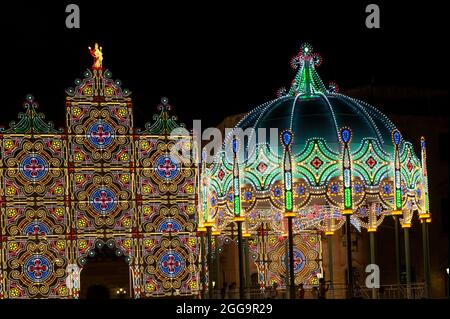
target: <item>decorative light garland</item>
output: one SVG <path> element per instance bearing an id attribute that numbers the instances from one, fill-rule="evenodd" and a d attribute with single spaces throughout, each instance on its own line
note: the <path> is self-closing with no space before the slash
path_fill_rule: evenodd
<path id="1" fill-rule="evenodd" d="M 423 195 L 423 206 L 422 211 L 419 215 L 419 218 L 423 220 L 424 218 L 426 222 L 431 222 L 431 215 L 429 209 L 428 183 L 427 162 L 426 163 L 427 158 L 426 153 L 426 142 L 424 137 L 422 135 L 421 140 L 421 152 L 422 180 L 424 192 Z"/>

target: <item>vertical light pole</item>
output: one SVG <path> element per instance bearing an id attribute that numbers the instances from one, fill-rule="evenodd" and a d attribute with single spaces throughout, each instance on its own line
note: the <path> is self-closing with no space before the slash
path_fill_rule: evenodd
<path id="1" fill-rule="evenodd" d="M 400 288 L 401 281 L 400 270 L 400 253 L 399 232 L 399 227 L 398 216 L 392 212 L 391 214 L 393 218 L 394 222 L 394 234 L 395 248 L 396 266 L 396 270 L 397 286 L 399 290 Z"/>
<path id="2" fill-rule="evenodd" d="M 208 295 L 209 299 L 213 299 L 213 283 L 212 250 L 212 231 L 213 221 L 212 223 L 208 203 L 207 197 L 208 185 L 208 180 L 206 174 L 206 153 L 204 150 L 202 153 L 202 160 L 201 183 L 201 190 L 200 188 L 201 196 L 201 203 L 203 215 L 203 225 L 206 229 L 207 253 L 208 280 Z"/>
<path id="3" fill-rule="evenodd" d="M 370 239 L 370 261 L 371 265 L 376 263 L 375 246 L 375 236 L 377 229 L 377 223 L 376 215 L 377 209 L 382 209 L 376 206 L 376 204 L 373 204 L 368 207 L 369 211 L 369 226 L 367 230 L 368 230 Z M 376 299 L 377 297 L 377 293 L 376 288 L 372 288 L 372 299 Z"/>
<path id="4" fill-rule="evenodd" d="M 245 279 L 244 268 L 243 245 L 242 223 L 244 222 L 245 218 L 241 214 L 240 189 L 239 172 L 239 168 L 237 155 L 239 146 L 238 141 L 235 136 L 232 141 L 233 159 L 233 172 L 234 210 L 234 220 L 237 224 L 238 232 L 238 252 L 239 274 L 239 293 L 240 299 L 244 299 Z"/>
<path id="5" fill-rule="evenodd" d="M 411 278 L 410 251 L 409 229 L 411 225 L 408 223 L 402 224 L 402 226 L 404 231 L 404 235 L 405 253 L 405 261 L 406 273 L 407 293 L 407 298 L 410 299 L 411 297 Z"/>
<path id="6" fill-rule="evenodd" d="M 335 231 L 330 230 L 325 232 L 326 238 L 327 238 L 328 258 L 328 268 L 330 284 L 330 288 L 332 297 L 333 300 L 334 298 L 334 282 L 333 263 L 333 250 L 332 246 L 333 246 L 332 240 L 334 232 Z"/>
<path id="7" fill-rule="evenodd" d="M 205 250 L 204 235 L 207 229 L 203 226 L 199 226 L 198 228 L 197 226 L 197 235 L 200 241 L 200 273 L 201 290 L 200 292 L 202 300 L 204 297 L 206 282 L 205 255 Z"/>
<path id="8" fill-rule="evenodd" d="M 335 212 L 334 209 L 329 209 L 328 212 L 328 217 L 325 221 L 325 227 L 326 225 L 325 234 L 327 242 L 328 258 L 328 271 L 329 275 L 331 295 L 331 299 L 334 299 L 335 295 L 334 294 L 334 283 L 333 260 L 333 238 L 335 227 L 335 223 L 334 216 Z"/>
<path id="9" fill-rule="evenodd" d="M 290 295 L 290 290 L 287 288 L 290 287 L 290 279 L 289 273 L 290 275 L 290 269 L 289 264 L 290 266 L 289 257 L 289 245 L 288 232 L 283 233 L 284 247 L 285 251 L 284 252 L 285 256 L 285 260 L 284 264 L 285 268 L 285 281 L 286 293 L 286 297 L 287 299 L 289 297 L 288 292 Z M 286 229 L 287 227 L 287 222 L 286 224 Z"/>
<path id="10" fill-rule="evenodd" d="M 281 140 L 284 147 L 283 161 L 284 179 L 284 185 L 285 211 L 284 215 L 288 222 L 288 234 L 289 276 L 290 285 L 289 286 L 290 296 L 291 300 L 295 298 L 295 285 L 294 262 L 294 253 L 293 230 L 292 221 L 295 216 L 293 209 L 292 182 L 292 163 L 290 151 L 290 147 L 293 139 L 292 132 L 286 130 L 281 133 Z"/>
<path id="11" fill-rule="evenodd" d="M 396 129 L 392 135 L 393 140 L 394 144 L 394 205 L 395 209 L 390 213 L 393 217 L 394 221 L 395 240 L 396 256 L 396 265 L 397 279 L 398 289 L 400 289 L 401 278 L 400 277 L 400 251 L 398 221 L 398 216 L 402 216 L 402 204 L 401 183 L 400 166 L 399 151 L 399 147 L 401 139 L 400 133 Z"/>
<path id="12" fill-rule="evenodd" d="M 212 256 L 212 224 L 208 223 L 209 224 L 205 225 L 206 229 L 207 244 L 208 250 L 207 257 L 208 277 L 208 295 L 209 299 L 213 299 L 213 277 Z"/>
<path id="13" fill-rule="evenodd" d="M 213 237 L 214 235 L 215 251 L 215 260 L 214 279 L 216 283 L 217 291 L 220 291 L 220 287 L 222 287 L 222 282 L 220 274 L 220 259 L 219 242 L 220 230 L 216 229 L 215 228 L 212 232 Z"/>
<path id="14" fill-rule="evenodd" d="M 426 298 L 431 298 L 431 288 L 430 267 L 429 252 L 428 229 L 428 223 L 431 222 L 431 215 L 429 209 L 428 181 L 427 167 L 426 158 L 426 145 L 425 138 L 421 136 L 421 155 L 422 177 L 423 190 L 422 199 L 422 208 L 419 214 L 419 218 L 421 222 L 422 226 L 422 233 L 423 253 L 424 271 L 425 293 Z"/>
<path id="15" fill-rule="evenodd" d="M 245 287 L 248 293 L 250 290 L 250 259 L 248 258 L 249 254 L 249 242 L 251 235 L 248 231 L 247 227 L 247 223 L 245 228 L 243 232 L 243 253 L 245 264 Z M 247 292 L 246 298 L 248 298 L 248 294 Z"/>
<path id="16" fill-rule="evenodd" d="M 343 196 L 343 204 L 344 208 L 342 212 L 346 219 L 346 237 L 347 259 L 348 291 L 348 297 L 351 298 L 353 297 L 353 283 L 352 250 L 351 231 L 350 218 L 353 213 L 352 194 L 352 187 L 351 164 L 350 152 L 348 147 L 351 140 L 352 134 L 351 130 L 345 127 L 340 130 L 340 138 L 343 145 L 343 151 L 342 168 L 344 189 Z"/>
<path id="17" fill-rule="evenodd" d="M 205 263 L 205 250 L 204 235 L 206 231 L 205 222 L 207 219 L 207 212 L 205 212 L 203 205 L 203 187 L 200 187 L 199 193 L 200 197 L 196 194 L 195 200 L 196 200 L 197 209 L 199 216 L 197 230 L 197 235 L 200 241 L 200 277 L 201 289 L 200 293 L 202 299 L 204 296 L 206 282 L 205 277 L 206 277 L 205 272 L 206 274 Z M 201 175 L 205 173 L 203 170 L 197 173 L 197 185 L 201 186 Z M 204 153 L 202 154 L 203 160 L 202 166 L 205 162 Z"/>

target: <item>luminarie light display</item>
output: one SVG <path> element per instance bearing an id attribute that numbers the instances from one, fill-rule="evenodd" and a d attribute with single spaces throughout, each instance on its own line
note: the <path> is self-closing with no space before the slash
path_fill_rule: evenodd
<path id="1" fill-rule="evenodd" d="M 24 106 L 25 112 L 19 114 L 19 120 L 0 130 L 0 298 L 79 298 L 80 282 L 84 268 L 96 253 L 96 248 L 107 247 L 115 250 L 116 255 L 123 256 L 130 269 L 130 297 L 138 298 L 197 294 L 199 286 L 197 219 L 195 201 L 197 168 L 192 163 L 186 164 L 170 150 L 181 140 L 183 148 L 191 149 L 191 136 L 171 135 L 173 129 L 183 126 L 170 113 L 171 107 L 166 98 L 161 99 L 158 112 L 143 130 L 136 130 L 133 124 L 131 91 L 121 88 L 121 81 L 111 79 L 111 72 L 104 69 L 102 49 L 97 44 L 91 52 L 95 62 L 91 69 L 84 72 L 84 78 L 75 80 L 76 87 L 68 89 L 65 104 L 67 125 L 65 130 L 56 130 L 51 123 L 47 123 L 43 114 L 37 112 L 37 104 L 32 96 L 27 96 Z"/>
<path id="2" fill-rule="evenodd" d="M 295 261 L 288 264 L 295 273 L 295 284 L 315 285 L 323 272 L 321 234 L 332 236 L 336 230 L 346 224 L 360 231 L 364 228 L 371 233 L 375 232 L 386 216 L 401 214 L 400 222 L 406 233 L 414 211 L 425 223 L 431 220 L 427 207 L 428 200 L 424 140 L 422 144 L 422 164 L 415 154 L 412 144 L 402 139 L 399 131 L 387 117 L 371 105 L 339 93 L 336 84 L 326 87 L 316 71 L 323 59 L 306 43 L 291 61 L 292 67 L 298 70 L 289 90 L 281 89 L 277 98 L 257 107 L 242 118 L 235 129 L 254 129 L 249 137 L 236 142 L 239 136 L 232 132 L 226 136 L 222 149 L 211 165 L 207 166 L 202 173 L 208 177 L 207 206 L 204 212 L 223 236 L 230 236 L 235 222 L 232 215 L 236 213 L 236 203 L 241 202 L 240 213 L 250 237 L 251 258 L 256 264 L 259 275 L 258 279 L 261 287 L 272 286 L 275 282 L 280 288 L 286 285 L 286 265 L 281 252 L 291 227 L 294 234 Z M 240 143 L 245 151 L 236 173 L 236 156 L 231 156 L 235 143 Z M 274 145 L 267 136 L 272 128 L 277 128 L 282 144 Z M 236 190 L 236 176 L 240 178 L 239 191 Z M 259 129 L 266 129 L 266 135 L 256 134 Z M 293 216 L 292 228 L 285 220 Z M 251 147 L 249 143 L 254 138 L 257 146 Z"/>

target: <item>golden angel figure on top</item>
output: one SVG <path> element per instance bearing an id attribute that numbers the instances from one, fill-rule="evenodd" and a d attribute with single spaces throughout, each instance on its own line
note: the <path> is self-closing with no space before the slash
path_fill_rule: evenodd
<path id="1" fill-rule="evenodd" d="M 103 58 L 102 47 L 100 47 L 99 48 L 98 43 L 95 43 L 94 49 L 91 49 L 91 47 L 88 47 L 89 50 L 91 54 L 94 59 L 94 62 L 92 66 L 93 69 L 102 69 L 102 64 Z"/>

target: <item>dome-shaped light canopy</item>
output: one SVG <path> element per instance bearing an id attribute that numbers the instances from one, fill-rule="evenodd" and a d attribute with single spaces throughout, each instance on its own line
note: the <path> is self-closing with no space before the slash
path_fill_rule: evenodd
<path id="1" fill-rule="evenodd" d="M 304 44 L 298 55 L 294 57 L 291 63 L 298 71 L 290 89 L 278 98 L 259 106 L 249 113 L 236 126 L 243 129 L 253 127 L 256 133 L 259 128 L 266 129 L 266 140 L 257 140 L 261 143 L 268 142 L 269 130 L 275 128 L 280 132 L 288 130 L 293 133 L 293 142 L 291 146 L 294 154 L 301 153 L 310 139 L 323 139 L 331 151 L 339 152 L 341 147 L 339 133 L 341 127 L 350 127 L 352 131 L 352 141 L 350 145 L 350 151 L 356 151 L 365 138 L 371 138 L 377 141 L 380 148 L 392 155 L 393 149 L 392 132 L 396 129 L 394 124 L 383 114 L 375 108 L 361 101 L 353 99 L 345 95 L 337 93 L 334 84 L 330 89 L 326 88 L 315 69 L 322 61 L 321 57 L 313 51 L 312 47 Z M 281 156 L 283 149 L 281 144 L 277 152 Z"/>

